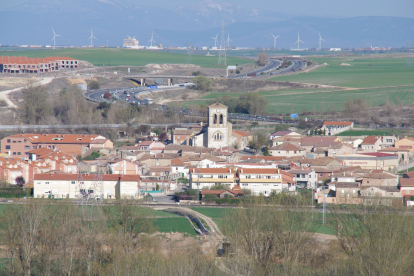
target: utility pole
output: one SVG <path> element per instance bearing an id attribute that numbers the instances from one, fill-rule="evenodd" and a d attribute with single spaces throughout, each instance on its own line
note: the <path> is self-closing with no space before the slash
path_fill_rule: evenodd
<path id="1" fill-rule="evenodd" d="M 326 224 L 326 190 L 327 189 L 323 190 L 323 214 L 322 223 L 325 224 Z"/>
<path id="2" fill-rule="evenodd" d="M 226 46 L 225 29 L 225 23 L 223 18 L 222 22 L 221 35 L 221 39 L 219 53 L 218 65 L 227 65 L 226 52 Z"/>
<path id="3" fill-rule="evenodd" d="M 200 183 L 199 180 L 200 168 L 198 163 L 197 168 L 197 200 L 198 202 L 200 198 L 199 193 L 199 187 Z"/>
<path id="4" fill-rule="evenodd" d="M 192 51 L 193 45 L 192 43 L 188 44 L 187 42 L 187 53 L 186 62 L 187 64 L 191 64 L 192 62 Z"/>

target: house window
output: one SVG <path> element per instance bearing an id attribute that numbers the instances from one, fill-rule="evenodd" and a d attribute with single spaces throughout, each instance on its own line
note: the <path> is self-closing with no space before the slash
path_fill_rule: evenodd
<path id="1" fill-rule="evenodd" d="M 75 184 L 75 181 L 71 181 L 71 184 Z"/>
<path id="2" fill-rule="evenodd" d="M 19 151 L 17 155 L 21 155 L 21 151 L 20 153 Z"/>
<path id="3" fill-rule="evenodd" d="M 49 182 L 45 182 L 45 184 L 49 184 Z"/>
<path id="4" fill-rule="evenodd" d="M 11 141 L 11 139 L 7 139 L 7 143 L 10 143 Z"/>
<path id="5" fill-rule="evenodd" d="M 324 174 L 319 174 L 319 177 L 322 177 L 323 175 Z"/>
<path id="6" fill-rule="evenodd" d="M 19 140 L 18 143 L 22 143 L 23 142 Z"/>
<path id="7" fill-rule="evenodd" d="M 30 150 L 30 146 L 25 146 L 25 150 Z"/>
<path id="8" fill-rule="evenodd" d="M 13 141 L 13 143 L 16 143 L 16 141 Z"/>
<path id="9" fill-rule="evenodd" d="M 248 186 L 248 184 L 247 183 L 243 183 L 242 186 Z"/>
<path id="10" fill-rule="evenodd" d="M 41 184 L 41 182 L 36 182 L 36 184 Z"/>
<path id="11" fill-rule="evenodd" d="M 304 178 L 305 178 L 305 174 L 302 174 L 301 177 Z"/>
<path id="12" fill-rule="evenodd" d="M 16 155 L 16 152 L 13 152 L 13 155 Z"/>
<path id="13" fill-rule="evenodd" d="M 410 191 L 408 190 L 407 189 L 406 194 L 410 194 Z"/>
<path id="14" fill-rule="evenodd" d="M 269 186 L 269 184 L 263 184 L 263 186 Z"/>
<path id="15" fill-rule="evenodd" d="M 6 149 L 10 149 L 12 147 L 10 145 L 6 145 Z"/>

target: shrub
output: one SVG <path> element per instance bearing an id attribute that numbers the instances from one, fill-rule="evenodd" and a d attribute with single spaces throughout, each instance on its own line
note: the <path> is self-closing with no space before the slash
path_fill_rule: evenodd
<path id="1" fill-rule="evenodd" d="M 17 187 L 4 188 L 0 188 L 0 198 L 23 198 L 26 194 L 25 190 L 21 188 L 16 186 Z"/>
<path id="2" fill-rule="evenodd" d="M 90 90 L 95 90 L 100 88 L 100 83 L 96 80 L 92 80 L 88 83 L 90 84 L 88 85 Z"/>
<path id="3" fill-rule="evenodd" d="M 104 92 L 103 98 L 109 100 L 110 100 L 112 95 L 110 94 L 112 93 L 107 92 L 105 94 Z"/>

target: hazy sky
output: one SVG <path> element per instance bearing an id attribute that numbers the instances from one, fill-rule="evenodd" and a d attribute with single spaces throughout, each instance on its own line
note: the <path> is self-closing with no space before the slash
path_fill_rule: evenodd
<path id="1" fill-rule="evenodd" d="M 397 16 L 414 18 L 414 0 L 253 0 L 228 0 L 224 1 L 213 1 L 220 3 L 227 3 L 244 6 L 251 8 L 268 9 L 280 12 L 296 15 L 305 14 L 319 16 L 373 16 L 377 15 L 386 16 Z M 193 5 L 197 1 L 191 0 L 150 0 L 146 1 L 138 0 L 129 0 L 138 3 L 152 3 L 153 5 L 162 6 Z"/>
<path id="2" fill-rule="evenodd" d="M 224 1 L 213 1 L 216 3 L 228 3 L 251 8 L 266 9 L 294 15 L 334 16 L 332 17 L 342 16 L 346 17 L 353 16 L 397 16 L 414 18 L 414 0 L 253 0 L 228 0 Z M 133 2 L 139 5 L 144 5 L 166 7 L 172 7 L 190 5 L 194 5 L 200 1 L 188 0 L 118 0 L 120 1 L 128 1 Z M 0 8 L 4 8 L 27 2 L 29 0 L 0 0 Z M 68 0 L 39 0 L 47 2 L 64 1 Z M 86 1 L 112 1 L 116 2 L 117 0 L 83 0 Z"/>

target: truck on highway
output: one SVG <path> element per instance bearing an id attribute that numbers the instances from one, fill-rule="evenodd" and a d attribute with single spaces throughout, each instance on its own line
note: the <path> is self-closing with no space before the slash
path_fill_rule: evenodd
<path id="1" fill-rule="evenodd" d="M 257 73 L 249 73 L 248 72 L 247 77 L 256 77 L 257 75 Z"/>

